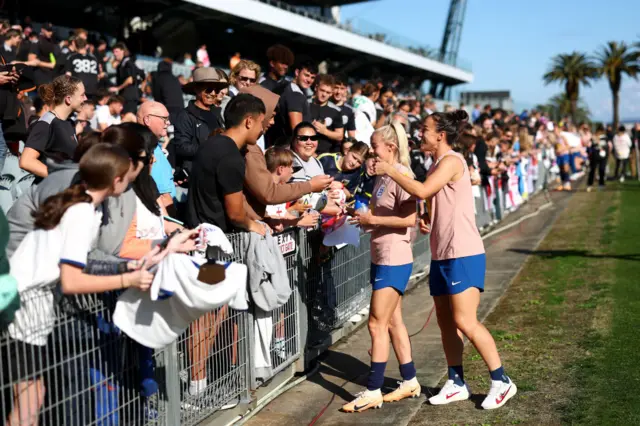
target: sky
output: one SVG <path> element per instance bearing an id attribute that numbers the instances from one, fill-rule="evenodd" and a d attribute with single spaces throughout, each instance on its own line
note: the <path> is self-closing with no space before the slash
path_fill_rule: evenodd
<path id="1" fill-rule="evenodd" d="M 473 83 L 457 86 L 459 90 L 510 90 L 517 109 L 530 108 L 565 90 L 560 84 L 544 85 L 542 78 L 554 55 L 576 50 L 592 54 L 609 41 L 625 41 L 629 43 L 640 41 L 640 0 L 468 0 L 459 53 L 459 58 L 470 63 L 474 77 Z M 420 44 L 439 48 L 445 26 L 450 0 L 378 0 L 342 7 L 341 20 L 351 19 L 367 21 Z M 581 96 L 586 102 L 595 120 L 610 121 L 612 116 L 612 100 L 608 82 L 600 79 L 588 88 L 581 88 Z M 620 92 L 620 114 L 622 119 L 640 119 L 640 82 L 626 77 Z"/>

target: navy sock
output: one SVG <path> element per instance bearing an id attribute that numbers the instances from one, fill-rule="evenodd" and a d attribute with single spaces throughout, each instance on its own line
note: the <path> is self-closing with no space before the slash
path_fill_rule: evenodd
<path id="1" fill-rule="evenodd" d="M 405 364 L 401 364 L 399 367 L 401 376 L 404 381 L 407 381 L 412 379 L 416 377 L 416 371 L 413 360 L 410 362 Z"/>
<path id="2" fill-rule="evenodd" d="M 502 366 L 497 369 L 490 372 L 491 379 L 495 381 L 499 381 L 500 380 L 508 384 L 509 380 L 509 379 L 507 375 L 505 374 L 504 369 Z"/>
<path id="3" fill-rule="evenodd" d="M 448 369 L 448 376 L 449 380 L 451 380 L 458 386 L 463 386 L 464 384 L 464 379 L 463 366 L 459 365 L 460 366 L 449 366 Z"/>
<path id="4" fill-rule="evenodd" d="M 381 388 L 384 382 L 384 374 L 387 362 L 371 362 L 370 372 L 368 377 L 367 388 L 369 390 L 376 390 Z"/>

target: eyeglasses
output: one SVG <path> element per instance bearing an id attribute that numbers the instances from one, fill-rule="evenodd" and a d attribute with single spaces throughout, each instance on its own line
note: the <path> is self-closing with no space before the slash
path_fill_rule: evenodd
<path id="1" fill-rule="evenodd" d="M 163 116 L 152 114 L 147 114 L 150 116 L 156 117 L 162 120 L 164 120 L 163 121 L 165 125 L 169 123 L 169 116 Z"/>
<path id="2" fill-rule="evenodd" d="M 206 87 L 203 89 L 204 93 L 209 94 L 209 95 L 215 92 L 215 89 L 216 88 L 208 86 L 210 87 Z"/>
<path id="3" fill-rule="evenodd" d="M 301 135 L 303 136 L 297 136 L 297 140 L 301 142 L 312 141 L 318 141 L 318 139 L 319 139 L 317 135 L 309 136 Z"/>
<path id="4" fill-rule="evenodd" d="M 257 78 L 252 78 L 243 76 L 239 76 L 238 79 L 243 82 L 257 83 Z"/>

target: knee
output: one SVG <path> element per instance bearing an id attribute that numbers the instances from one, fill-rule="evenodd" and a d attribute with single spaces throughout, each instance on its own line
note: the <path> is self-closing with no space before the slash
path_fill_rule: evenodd
<path id="1" fill-rule="evenodd" d="M 467 338 L 471 339 L 476 329 L 478 322 L 476 318 L 461 314 L 454 314 L 453 321 L 457 329 L 461 331 Z"/>
<path id="2" fill-rule="evenodd" d="M 372 338 L 376 338 L 388 333 L 389 329 L 389 324 L 383 322 L 379 320 L 372 316 L 370 316 L 368 323 L 368 328 Z"/>
<path id="3" fill-rule="evenodd" d="M 395 320 L 392 318 L 389 323 L 389 333 L 393 334 L 404 328 L 404 323 L 401 319 L 399 320 Z"/>

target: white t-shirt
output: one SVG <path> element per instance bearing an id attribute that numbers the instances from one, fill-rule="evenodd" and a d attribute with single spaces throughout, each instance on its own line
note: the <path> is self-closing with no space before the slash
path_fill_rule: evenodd
<path id="1" fill-rule="evenodd" d="M 627 133 L 620 135 L 616 134 L 613 139 L 613 143 L 615 155 L 617 159 L 628 159 L 630 154 L 630 149 L 632 145 L 631 139 Z"/>
<path id="2" fill-rule="evenodd" d="M 52 332 L 55 320 L 52 289 L 60 277 L 60 264 L 64 263 L 84 268 L 87 260 L 87 255 L 97 238 L 102 216 L 91 203 L 78 203 L 67 209 L 58 225 L 50 230 L 37 229 L 27 234 L 10 259 L 11 274 L 17 281 L 21 299 L 21 308 L 16 312 L 15 319 L 9 327 L 9 331 L 12 338 L 34 345 L 42 346 L 46 345 L 48 335 Z"/>
<path id="3" fill-rule="evenodd" d="M 149 348 L 160 349 L 175 341 L 189 326 L 192 322 L 206 313 L 226 304 L 234 309 L 247 310 L 247 266 L 239 263 L 225 264 L 225 279 L 219 283 L 212 285 L 198 281 L 200 262 L 204 261 L 182 254 L 170 254 L 160 263 L 150 290 L 147 293 L 132 287 L 119 296 L 113 316 L 113 322 L 120 330 L 139 343 Z"/>
<path id="4" fill-rule="evenodd" d="M 99 124 L 105 124 L 108 126 L 121 124 L 121 115 L 114 116 L 110 113 L 108 105 L 103 105 L 97 107 L 95 115 L 96 115 L 98 125 Z"/>

